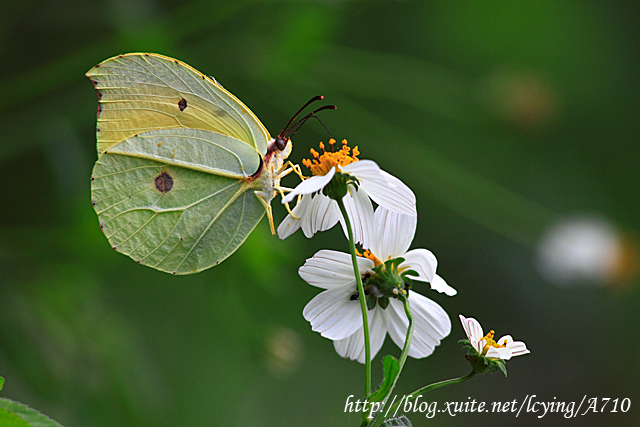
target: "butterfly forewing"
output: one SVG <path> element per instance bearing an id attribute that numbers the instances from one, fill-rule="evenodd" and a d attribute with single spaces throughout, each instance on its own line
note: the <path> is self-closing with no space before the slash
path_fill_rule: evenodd
<path id="1" fill-rule="evenodd" d="M 265 128 L 245 105 L 213 80 L 180 61 L 154 54 L 128 54 L 108 59 L 89 71 L 87 75 L 93 82 L 98 92 L 100 105 L 98 115 L 97 131 L 98 153 L 106 152 L 113 146 L 137 134 L 154 129 L 189 128 L 209 130 L 235 138 L 248 144 L 261 154 L 265 154 L 270 136 Z"/>

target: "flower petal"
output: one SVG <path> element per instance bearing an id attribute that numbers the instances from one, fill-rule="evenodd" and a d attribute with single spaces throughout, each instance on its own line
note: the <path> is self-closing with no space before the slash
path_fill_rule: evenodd
<path id="1" fill-rule="evenodd" d="M 278 227 L 277 232 L 280 239 L 285 239 L 288 237 L 300 228 L 303 218 L 308 215 L 309 208 L 311 207 L 312 200 L 311 196 L 305 194 L 292 210 L 292 212 L 295 218 L 288 214 Z"/>
<path id="2" fill-rule="evenodd" d="M 459 318 L 463 327 L 463 329 L 468 339 L 469 338 L 470 339 L 471 338 L 471 334 L 469 324 L 469 322 L 467 318 L 461 314 L 459 314 Z"/>
<path id="3" fill-rule="evenodd" d="M 527 354 L 531 352 L 526 348 L 526 344 L 524 342 L 518 341 L 514 341 L 508 344 L 507 343 L 507 347 L 512 353 L 512 357 Z"/>
<path id="4" fill-rule="evenodd" d="M 420 358 L 428 356 L 432 353 L 441 340 L 449 334 L 451 330 L 451 322 L 446 312 L 439 305 L 425 297 L 415 292 L 411 292 L 409 298 L 412 315 L 415 325 L 413 339 L 409 350 L 408 355 L 415 358 Z M 391 299 L 390 304 L 387 308 L 387 326 L 390 336 L 397 345 L 402 348 L 406 335 L 408 325 L 408 321 L 404 312 L 403 304 L 397 299 Z"/>
<path id="5" fill-rule="evenodd" d="M 322 194 L 316 194 L 313 198 L 307 215 L 301 219 L 302 223 L 301 225 L 306 237 L 312 237 L 317 231 L 324 231 L 332 227 L 338 222 L 340 215 L 337 203 L 328 197 Z"/>
<path id="6" fill-rule="evenodd" d="M 485 346 L 487 345 L 487 341 L 484 339 L 482 339 L 478 341 L 474 339 L 469 340 L 471 341 L 472 346 L 476 349 L 479 354 L 482 354 L 484 351 Z"/>
<path id="7" fill-rule="evenodd" d="M 403 215 L 389 210 L 381 206 L 375 210 L 376 237 L 372 242 L 370 248 L 373 254 L 382 261 L 399 257 L 405 255 L 414 237 L 417 223 L 417 216 Z"/>
<path id="8" fill-rule="evenodd" d="M 446 283 L 446 281 L 436 274 L 433 279 L 430 283 L 432 289 L 437 291 L 441 293 L 445 293 L 448 296 L 453 296 L 457 294 L 457 290 L 456 290 Z"/>
<path id="9" fill-rule="evenodd" d="M 349 284 L 355 285 L 355 278 L 350 254 L 329 250 L 321 250 L 315 254 L 312 258 L 307 259 L 304 265 L 299 268 L 299 274 L 303 280 L 314 286 L 326 289 L 331 289 Z M 360 272 L 370 271 L 374 267 L 374 263 L 367 258 L 357 257 L 357 261 Z"/>
<path id="10" fill-rule="evenodd" d="M 415 270 L 419 275 L 419 277 L 411 277 L 416 280 L 430 282 L 434 281 L 437 265 L 437 259 L 431 251 L 424 249 L 415 249 L 404 254 L 405 261 L 400 266 L 401 270 L 405 268 Z"/>
<path id="11" fill-rule="evenodd" d="M 464 318 L 464 316 L 460 315 L 460 318 L 463 319 L 463 317 L 467 323 L 463 322 L 463 326 L 467 335 L 470 339 L 474 339 L 477 341 L 484 337 L 483 330 L 480 324 L 476 319 L 472 318 Z"/>
<path id="12" fill-rule="evenodd" d="M 508 347 L 513 341 L 512 337 L 510 335 L 506 335 L 501 337 L 499 338 L 501 339 L 496 340 L 496 343 L 500 345 L 505 345 Z"/>
<path id="13" fill-rule="evenodd" d="M 352 227 L 355 243 L 360 243 L 364 248 L 369 247 L 374 231 L 374 212 L 372 203 L 365 191 L 360 189 L 356 190 L 350 187 L 353 197 L 349 194 L 345 195 L 343 202 Z M 339 215 L 341 224 L 346 237 L 348 238 L 348 232 L 343 217 Z"/>
<path id="14" fill-rule="evenodd" d="M 490 358 L 500 359 L 504 360 L 508 360 L 512 357 L 512 353 L 510 349 L 505 347 L 489 347 L 486 354 L 485 353 L 485 357 Z"/>
<path id="15" fill-rule="evenodd" d="M 339 355 L 352 360 L 356 360 L 364 365 L 365 361 L 364 334 L 363 328 L 360 328 L 352 335 L 342 340 L 338 340 L 334 341 L 334 347 Z M 368 319 L 370 336 L 371 356 L 372 360 L 380 350 L 386 336 L 386 328 L 384 318 L 383 311 L 378 305 L 372 310 L 368 311 Z"/>
<path id="16" fill-rule="evenodd" d="M 416 206 L 416 199 L 414 194 L 409 187 L 405 185 L 402 181 L 380 169 L 376 163 L 370 160 L 360 160 L 344 167 L 340 170 L 357 178 L 360 182 L 361 186 L 376 203 L 388 209 L 401 214 L 412 215 L 417 215 Z"/>
<path id="17" fill-rule="evenodd" d="M 333 177 L 335 173 L 335 167 L 333 167 L 326 175 L 322 176 L 313 176 L 305 180 L 296 186 L 293 191 L 286 195 L 282 200 L 283 204 L 293 201 L 296 196 L 300 194 L 311 194 L 320 190 L 326 186 L 330 182 Z"/>
<path id="18" fill-rule="evenodd" d="M 359 301 L 349 299 L 354 291 L 354 286 L 342 286 L 322 292 L 312 299 L 305 307 L 303 311 L 303 315 L 307 321 L 311 322 L 312 330 L 320 333 L 323 337 L 335 340 L 343 339 L 351 335 L 356 332 L 358 328 L 362 328 L 362 320 Z"/>
<path id="19" fill-rule="evenodd" d="M 473 318 L 467 318 L 460 314 L 459 317 L 466 335 L 469 338 L 470 344 L 479 354 L 481 354 L 485 345 L 486 345 L 486 341 L 481 339 L 484 335 L 483 336 L 483 331 L 481 326 L 477 320 Z"/>
<path id="20" fill-rule="evenodd" d="M 430 283 L 432 289 L 450 296 L 456 295 L 457 291 L 446 283 L 442 278 L 435 273 L 437 266 L 437 261 L 433 253 L 425 249 L 415 249 L 408 252 L 404 255 L 405 261 L 400 266 L 401 271 L 405 269 L 411 269 L 417 272 L 420 276 L 416 277 L 412 277 L 414 280 L 425 281 Z"/>

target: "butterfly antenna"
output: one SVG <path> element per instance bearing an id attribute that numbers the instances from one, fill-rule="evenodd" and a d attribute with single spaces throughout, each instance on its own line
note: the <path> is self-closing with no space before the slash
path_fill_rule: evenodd
<path id="1" fill-rule="evenodd" d="M 287 124 L 283 130 L 281 132 L 279 136 L 283 137 L 288 133 L 289 133 L 291 127 L 295 126 L 296 125 L 291 126 L 294 121 L 299 114 L 308 106 L 312 103 L 316 101 L 324 99 L 323 98 L 323 96 L 319 95 L 313 97 L 298 110 Z"/>
<path id="2" fill-rule="evenodd" d="M 321 121 L 315 114 L 320 111 L 328 109 L 334 110 L 338 108 L 334 105 L 325 105 L 315 110 L 296 122 L 296 123 L 290 126 L 286 132 L 281 136 L 286 136 L 290 133 L 295 130 L 294 134 L 309 118 L 313 117 L 319 120 L 319 121 L 327 131 L 330 134 L 327 129 Z"/>
<path id="3" fill-rule="evenodd" d="M 308 119 L 313 118 L 317 119 L 322 126 L 328 134 L 330 138 L 334 138 L 326 126 L 324 124 L 319 117 L 312 113 L 311 113 L 294 125 L 288 132 L 292 132 L 290 137 L 288 138 L 292 138 L 302 126 Z"/>

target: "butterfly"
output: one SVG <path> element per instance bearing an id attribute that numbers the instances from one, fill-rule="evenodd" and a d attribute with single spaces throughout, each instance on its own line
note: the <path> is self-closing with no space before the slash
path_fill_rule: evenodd
<path id="1" fill-rule="evenodd" d="M 274 139 L 253 113 L 214 79 L 175 59 L 152 53 L 132 53 L 107 59 L 87 72 L 98 93 L 99 102 L 96 128 L 98 159 L 91 174 L 92 203 L 98 215 L 101 228 L 114 249 L 131 257 L 139 263 L 173 274 L 188 274 L 198 272 L 218 264 L 236 251 L 267 212 L 271 230 L 275 234 L 270 202 L 278 193 L 283 195 L 280 179 L 293 171 L 302 177 L 299 167 L 286 160 L 293 149 L 289 134 L 317 111 L 336 106 L 324 106 L 295 123 L 295 118 L 307 105 L 323 97 L 314 97 L 298 111 L 280 134 Z"/>

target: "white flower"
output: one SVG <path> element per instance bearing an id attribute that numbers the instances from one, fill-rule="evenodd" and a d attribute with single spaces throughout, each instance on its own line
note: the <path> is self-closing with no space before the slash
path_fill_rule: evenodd
<path id="1" fill-rule="evenodd" d="M 360 304 L 350 254 L 327 250 L 320 250 L 299 269 L 300 276 L 309 284 L 325 289 L 308 303 L 302 314 L 311 324 L 313 330 L 319 332 L 322 336 L 333 340 L 336 351 L 342 356 L 364 363 L 365 359 L 363 323 Z M 414 236 L 416 227 L 416 217 L 397 214 L 379 206 L 375 213 L 377 232 L 371 246 L 371 252 L 367 251 L 364 257 L 358 257 L 357 261 L 360 272 L 365 279 L 376 274 L 372 269 L 387 260 L 401 257 L 406 259 L 398 267 L 399 274 L 413 270 L 420 275 L 414 280 L 429 281 L 433 289 L 453 296 L 457 292 L 436 274 L 437 261 L 434 255 L 426 249 L 407 250 Z M 408 355 L 415 358 L 421 358 L 430 355 L 441 340 L 450 333 L 451 323 L 447 314 L 439 305 L 414 291 L 409 291 L 408 298 L 415 326 L 412 342 Z M 398 346 L 403 347 L 408 325 L 403 303 L 395 297 L 381 297 L 379 289 L 373 289 L 365 280 L 364 286 L 379 299 L 374 308 L 368 311 L 371 348 L 371 358 L 380 350 L 387 332 Z M 384 309 L 381 305 L 383 300 L 390 302 Z"/>
<path id="2" fill-rule="evenodd" d="M 358 160 L 359 153 L 356 146 L 350 155 L 350 149 L 343 139 L 343 147 L 336 151 L 324 151 L 324 146 L 321 142 L 321 155 L 312 149 L 313 161 L 307 160 L 302 161 L 312 171 L 313 176 L 305 180 L 282 199 L 282 203 L 290 203 L 298 196 L 302 196 L 290 215 L 286 217 L 278 227 L 278 235 L 282 240 L 301 228 L 308 239 L 318 231 L 323 231 L 333 227 L 339 220 L 346 235 L 347 229 L 336 201 L 323 194 L 322 190 L 334 177 L 336 173 L 355 178 L 359 183 L 356 190 L 354 184 L 348 184 L 348 193 L 342 198 L 352 226 L 355 242 L 368 247 L 373 231 L 374 211 L 370 198 L 379 205 L 398 213 L 416 216 L 415 195 L 404 183 L 381 169 L 376 163 L 370 160 Z M 333 150 L 334 140 L 330 140 L 330 144 Z"/>
<path id="3" fill-rule="evenodd" d="M 466 318 L 462 315 L 458 315 L 472 347 L 482 356 L 493 359 L 497 359 L 508 360 L 512 357 L 530 353 L 524 342 L 518 341 L 514 341 L 510 335 L 506 335 L 495 341 L 493 340 L 494 332 L 492 329 L 485 337 L 481 326 L 477 320 L 473 318 Z"/>

